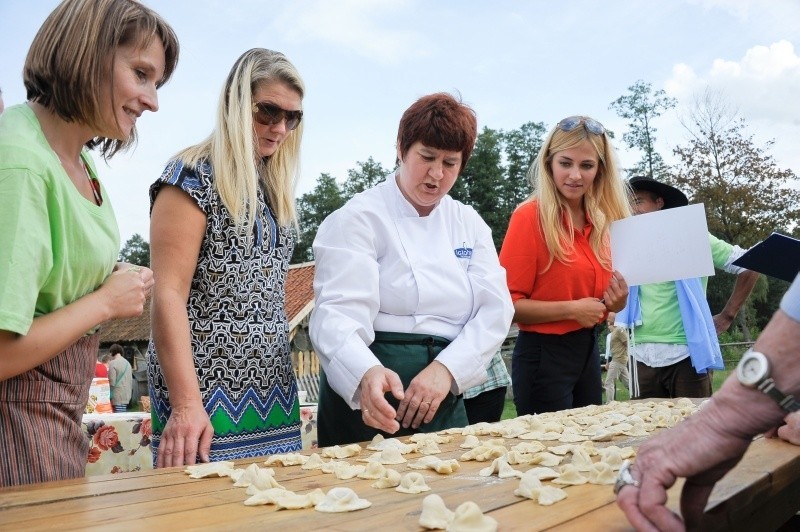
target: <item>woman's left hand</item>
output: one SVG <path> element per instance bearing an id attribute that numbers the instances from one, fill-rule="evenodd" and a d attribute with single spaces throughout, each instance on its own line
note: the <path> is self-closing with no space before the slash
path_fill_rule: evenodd
<path id="1" fill-rule="evenodd" d="M 625 307 L 629 291 L 628 286 L 624 278 L 620 272 L 615 270 L 612 274 L 612 278 L 603 294 L 603 300 L 608 311 L 613 312 L 618 312 Z"/>
<path id="2" fill-rule="evenodd" d="M 433 361 L 412 380 L 397 410 L 397 419 L 404 428 L 412 427 L 417 430 L 421 424 L 431 422 L 437 411 L 442 401 L 447 395 L 451 388 L 453 378 L 447 367 L 437 361 Z"/>

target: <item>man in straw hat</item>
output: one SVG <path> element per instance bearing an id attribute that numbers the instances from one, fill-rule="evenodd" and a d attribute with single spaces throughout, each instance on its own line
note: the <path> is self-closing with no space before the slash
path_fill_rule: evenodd
<path id="1" fill-rule="evenodd" d="M 727 330 L 754 287 L 759 274 L 731 265 L 746 251 L 708 234 L 713 262 L 715 267 L 737 275 L 732 293 L 721 312 L 712 317 L 705 295 L 708 278 L 688 279 L 631 287 L 626 308 L 617 314 L 616 323 L 634 329 L 629 349 L 635 363 L 631 363 L 632 398 L 677 397 L 709 397 L 712 391 L 710 370 L 724 368 L 717 335 Z M 628 181 L 634 193 L 633 210 L 638 215 L 685 206 L 689 203 L 687 196 L 679 189 L 645 176 L 635 176 Z"/>

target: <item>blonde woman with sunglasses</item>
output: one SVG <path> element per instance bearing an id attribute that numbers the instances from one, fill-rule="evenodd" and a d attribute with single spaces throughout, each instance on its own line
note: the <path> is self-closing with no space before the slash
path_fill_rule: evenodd
<path id="1" fill-rule="evenodd" d="M 151 188 L 151 265 L 156 279 L 152 311 L 152 337 L 148 352 L 148 376 L 153 414 L 153 453 L 157 468 L 266 455 L 301 449 L 298 393 L 289 352 L 288 324 L 284 309 L 284 287 L 294 244 L 292 229 L 295 224 L 294 192 L 297 179 L 302 126 L 304 85 L 296 69 L 283 54 L 265 49 L 251 49 L 234 63 L 220 96 L 216 126 L 208 139 L 177 154 Z"/>
<path id="2" fill-rule="evenodd" d="M 520 330 L 512 359 L 512 383 L 517 415 L 548 412 L 601 403 L 601 378 L 596 326 L 604 320 L 607 312 L 624 308 L 628 290 L 620 272 L 612 271 L 609 240 L 610 223 L 631 215 L 624 183 L 618 173 L 614 152 L 603 124 L 587 116 L 571 116 L 560 121 L 550 133 L 528 173 L 535 191 L 529 200 L 519 206 L 512 215 L 500 254 L 515 310 L 514 319 Z"/>

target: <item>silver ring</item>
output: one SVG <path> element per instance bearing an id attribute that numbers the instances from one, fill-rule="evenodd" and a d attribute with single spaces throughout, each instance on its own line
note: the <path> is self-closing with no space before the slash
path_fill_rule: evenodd
<path id="1" fill-rule="evenodd" d="M 640 486 L 640 482 L 634 479 L 630 471 L 631 462 L 629 460 L 625 460 L 620 468 L 613 490 L 616 496 L 624 486 L 633 486 L 638 488 Z"/>

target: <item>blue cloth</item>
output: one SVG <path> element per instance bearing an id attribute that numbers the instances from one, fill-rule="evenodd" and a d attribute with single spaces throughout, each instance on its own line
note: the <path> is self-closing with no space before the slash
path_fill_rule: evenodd
<path id="1" fill-rule="evenodd" d="M 704 374 L 710 369 L 724 369 L 724 364 L 714 324 L 701 282 L 699 278 L 675 281 L 678 300 L 692 365 L 697 373 Z M 615 324 L 631 328 L 642 324 L 642 315 L 640 303 L 638 285 L 629 288 L 629 294 L 625 309 L 617 313 Z"/>

